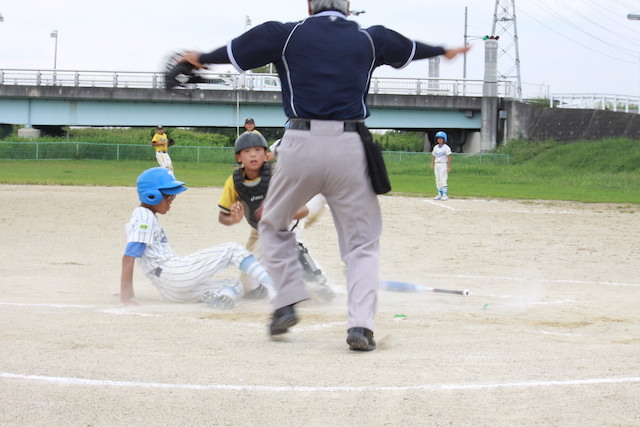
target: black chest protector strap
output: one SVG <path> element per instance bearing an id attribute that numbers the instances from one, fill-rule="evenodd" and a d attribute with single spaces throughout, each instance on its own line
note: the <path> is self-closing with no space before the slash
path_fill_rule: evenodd
<path id="1" fill-rule="evenodd" d="M 247 221 L 253 228 L 257 229 L 258 221 L 255 216 L 255 212 L 260 207 L 266 196 L 271 176 L 271 165 L 265 162 L 260 172 L 261 180 L 257 183 L 246 183 L 244 180 L 244 168 L 239 168 L 234 171 L 233 176 L 235 188 L 244 207 L 244 214 Z"/>

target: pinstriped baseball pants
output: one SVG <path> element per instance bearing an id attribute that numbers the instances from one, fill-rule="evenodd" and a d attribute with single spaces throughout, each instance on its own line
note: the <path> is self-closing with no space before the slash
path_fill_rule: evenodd
<path id="1" fill-rule="evenodd" d="M 184 256 L 177 256 L 166 261 L 161 265 L 159 270 L 147 272 L 145 274 L 162 295 L 167 299 L 174 302 L 200 302 L 203 294 L 207 291 L 212 291 L 217 293 L 226 286 L 234 288 L 239 297 L 244 293 L 239 280 L 231 279 L 220 279 L 213 277 L 230 266 L 238 267 L 243 260 L 252 254 L 236 242 L 229 242 L 204 249 L 192 254 Z"/>
<path id="2" fill-rule="evenodd" d="M 383 227 L 379 203 L 370 183 L 362 144 L 358 132 L 343 132 L 343 121 L 315 121 L 311 121 L 311 130 L 287 130 L 278 149 L 278 159 L 275 172 L 272 178 L 259 227 L 264 263 L 274 282 L 278 294 L 273 301 L 274 309 L 301 301 L 309 297 L 303 282 L 303 270 L 298 258 L 295 235 L 287 227 L 296 210 L 318 193 L 324 195 L 331 210 L 338 235 L 340 254 L 347 267 L 348 315 L 348 327 L 365 327 L 373 330 L 377 304 L 379 257 L 379 238 Z"/>

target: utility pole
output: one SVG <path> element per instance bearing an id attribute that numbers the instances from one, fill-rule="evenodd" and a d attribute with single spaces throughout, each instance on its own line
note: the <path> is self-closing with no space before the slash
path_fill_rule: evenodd
<path id="1" fill-rule="evenodd" d="M 50 35 L 51 37 L 55 39 L 54 61 L 54 72 L 56 71 L 57 67 L 57 57 L 58 37 L 58 30 L 53 30 Z"/>
<path id="2" fill-rule="evenodd" d="M 636 21 L 640 20 L 640 14 L 636 13 L 629 13 L 627 16 L 628 19 L 631 20 L 636 20 Z M 640 114 L 640 104 L 638 107 L 638 111 Z"/>
<path id="3" fill-rule="evenodd" d="M 464 19 L 464 46 L 468 46 L 468 36 L 467 32 L 468 20 L 468 7 L 465 6 Z M 463 79 L 467 79 L 467 52 L 464 52 L 463 57 Z"/>
<path id="4" fill-rule="evenodd" d="M 522 84 L 521 80 L 517 25 L 515 0 L 496 0 L 493 19 L 492 31 L 492 35 L 500 38 L 500 42 L 498 57 L 498 66 L 499 78 L 507 80 L 515 80 L 516 90 L 516 98 L 522 101 Z"/>

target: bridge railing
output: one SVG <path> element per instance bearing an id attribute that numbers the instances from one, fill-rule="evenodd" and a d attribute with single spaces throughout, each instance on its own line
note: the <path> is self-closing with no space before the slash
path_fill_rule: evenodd
<path id="1" fill-rule="evenodd" d="M 56 86 L 77 87 L 136 88 L 145 88 L 158 89 L 163 87 L 162 73 L 134 72 L 112 72 L 90 71 L 68 71 L 32 70 L 0 69 L 0 85 Z"/>
<path id="2" fill-rule="evenodd" d="M 0 69 L 0 85 L 56 86 L 71 87 L 137 88 L 148 89 L 161 89 L 164 84 L 162 73 L 158 72 L 87 71 L 59 70 Z M 483 81 L 467 79 L 415 78 L 398 78 L 374 77 L 371 81 L 369 94 L 378 94 L 465 96 L 481 97 L 483 93 Z M 201 74 L 208 82 L 195 85 L 199 90 L 280 90 L 280 82 L 276 74 L 240 73 L 205 73 Z M 515 83 L 507 80 L 498 82 L 498 97 L 514 98 L 516 93 Z M 537 93 L 548 93 L 544 86 L 538 86 Z M 539 98 L 544 96 L 535 95 Z"/>
<path id="3" fill-rule="evenodd" d="M 636 96 L 596 94 L 553 94 L 550 98 L 550 108 L 557 108 L 592 109 L 630 112 L 639 113 L 640 97 Z"/>

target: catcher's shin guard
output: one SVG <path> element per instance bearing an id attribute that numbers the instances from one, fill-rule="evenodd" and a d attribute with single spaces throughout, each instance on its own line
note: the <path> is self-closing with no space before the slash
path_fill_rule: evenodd
<path id="1" fill-rule="evenodd" d="M 335 297 L 335 293 L 327 283 L 327 280 L 313 260 L 307 250 L 302 243 L 298 243 L 299 259 L 303 267 L 304 273 L 304 281 L 315 282 L 312 291 L 315 295 L 323 301 L 328 302 L 332 301 Z"/>
<path id="2" fill-rule="evenodd" d="M 326 279 L 310 255 L 306 247 L 304 247 L 302 243 L 298 243 L 299 259 L 303 267 L 304 271 L 304 279 L 321 283 L 325 283 Z"/>

